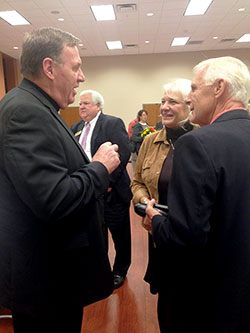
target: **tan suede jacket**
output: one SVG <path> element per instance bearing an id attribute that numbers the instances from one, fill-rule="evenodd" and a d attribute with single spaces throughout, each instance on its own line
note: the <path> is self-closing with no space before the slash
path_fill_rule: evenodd
<path id="1" fill-rule="evenodd" d="M 150 199 L 154 198 L 157 203 L 159 199 L 158 188 L 158 183 L 163 163 L 168 153 L 170 146 L 166 138 L 166 131 L 164 127 L 163 129 L 158 132 L 149 134 L 150 135 L 146 136 L 140 148 L 136 163 L 135 173 L 131 184 L 131 188 L 133 195 L 133 200 L 132 198 L 134 204 L 140 202 L 142 197 L 145 197 Z"/>

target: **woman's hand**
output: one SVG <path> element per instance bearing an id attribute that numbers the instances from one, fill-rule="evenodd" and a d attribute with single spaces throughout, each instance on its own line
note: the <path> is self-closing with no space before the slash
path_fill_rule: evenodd
<path id="1" fill-rule="evenodd" d="M 147 203 L 151 200 L 150 199 L 144 196 L 145 197 L 141 197 L 140 202 L 143 203 L 149 204 Z"/>

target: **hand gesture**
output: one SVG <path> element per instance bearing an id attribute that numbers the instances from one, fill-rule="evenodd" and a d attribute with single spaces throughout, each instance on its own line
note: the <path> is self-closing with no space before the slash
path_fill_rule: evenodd
<path id="1" fill-rule="evenodd" d="M 118 145 L 114 144 L 110 142 L 104 142 L 99 148 L 95 154 L 92 159 L 92 162 L 97 161 L 103 164 L 107 169 L 109 174 L 110 174 L 117 168 L 120 163 L 120 161 L 118 151 Z"/>

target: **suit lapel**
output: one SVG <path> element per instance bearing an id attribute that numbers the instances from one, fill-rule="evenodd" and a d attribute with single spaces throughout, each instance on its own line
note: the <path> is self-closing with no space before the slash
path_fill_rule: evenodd
<path id="1" fill-rule="evenodd" d="M 99 147 L 100 146 L 96 145 L 98 134 L 101 133 L 101 129 L 102 123 L 103 114 L 101 113 L 96 123 L 94 130 L 92 134 L 91 141 L 91 152 L 92 156 L 95 154 Z"/>
<path id="2" fill-rule="evenodd" d="M 83 129 L 85 125 L 85 123 L 82 119 L 77 126 L 75 130 L 77 131 L 74 133 L 75 139 L 79 142 L 80 137 L 82 133 Z"/>

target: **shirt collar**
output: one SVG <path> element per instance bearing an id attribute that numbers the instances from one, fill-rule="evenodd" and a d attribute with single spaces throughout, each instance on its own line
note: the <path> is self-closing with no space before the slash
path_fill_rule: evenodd
<path id="1" fill-rule="evenodd" d="M 95 128 L 94 127 L 99 117 L 102 112 L 103 111 L 99 111 L 95 117 L 96 118 L 94 118 L 89 122 L 91 126 L 91 128 Z M 85 123 L 86 125 L 86 122 Z"/>

